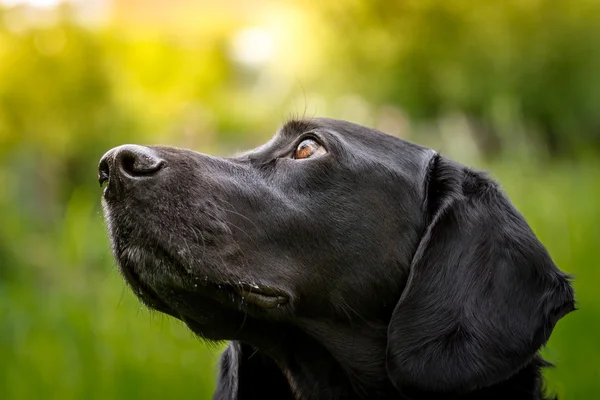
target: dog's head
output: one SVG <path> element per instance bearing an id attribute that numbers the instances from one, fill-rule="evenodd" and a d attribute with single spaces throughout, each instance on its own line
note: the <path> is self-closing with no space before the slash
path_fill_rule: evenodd
<path id="1" fill-rule="evenodd" d="M 573 308 L 573 295 L 569 284 L 520 215 L 493 181 L 481 174 L 449 160 L 431 150 L 355 124 L 329 119 L 313 119 L 288 122 L 268 144 L 233 158 L 218 158 L 186 150 L 164 147 L 120 146 L 106 153 L 99 164 L 100 182 L 106 184 L 103 203 L 114 255 L 127 282 L 146 305 L 182 320 L 197 334 L 211 340 L 234 339 L 265 347 L 277 340 L 283 327 L 303 330 L 332 353 L 340 353 L 339 337 L 356 325 L 380 327 L 372 340 L 381 342 L 381 358 L 395 387 L 422 387 L 437 391 L 464 390 L 490 385 L 509 376 L 530 361 L 547 339 L 557 321 Z"/>

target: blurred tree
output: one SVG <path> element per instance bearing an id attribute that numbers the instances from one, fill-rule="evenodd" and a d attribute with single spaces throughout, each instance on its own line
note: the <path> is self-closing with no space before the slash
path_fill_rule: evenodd
<path id="1" fill-rule="evenodd" d="M 329 36 L 325 43 L 323 55 L 336 74 L 328 75 L 326 83 L 335 83 L 333 91 L 352 89 L 381 104 L 398 104 L 415 120 L 430 120 L 455 111 L 465 113 L 476 128 L 480 145 L 488 156 L 511 150 L 517 126 L 522 125 L 530 139 L 555 156 L 573 156 L 589 149 L 600 150 L 600 80 L 596 75 L 600 68 L 600 2 L 593 0 L 560 1 L 548 0 L 531 1 L 509 0 L 472 3 L 464 0 L 437 1 L 381 0 L 367 1 L 345 0 L 337 2 L 314 2 L 313 6 L 319 10 L 319 16 Z"/>
<path id="2" fill-rule="evenodd" d="M 117 137 L 129 137 L 134 130 L 132 121 L 116 101 L 111 80 L 105 60 L 105 51 L 99 37 L 69 21 L 68 15 L 61 15 L 59 23 L 12 32 L 5 29 L 0 29 L 0 39 L 3 45 L 0 55 L 0 154 L 11 175 L 16 174 L 21 192 L 18 197 L 28 199 L 22 210 L 24 219 L 35 225 L 42 223 L 54 223 L 59 215 L 52 208 L 59 204 L 65 204 L 75 187 L 90 181 L 89 168 L 99 152 Z"/>

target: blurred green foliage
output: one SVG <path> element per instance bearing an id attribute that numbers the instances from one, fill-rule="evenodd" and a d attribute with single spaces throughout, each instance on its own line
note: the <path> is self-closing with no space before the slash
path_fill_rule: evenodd
<path id="1" fill-rule="evenodd" d="M 211 398 L 219 348 L 205 345 L 177 321 L 142 309 L 121 279 L 111 257 L 100 210 L 96 173 L 97 160 L 108 148 L 124 143 L 164 143 L 222 155 L 264 142 L 288 114 L 333 116 L 367 124 L 444 151 L 457 159 L 494 172 L 562 269 L 574 275 L 580 310 L 560 322 L 544 354 L 558 367 L 548 371 L 548 387 L 566 399 L 592 399 L 600 395 L 599 347 L 600 306 L 597 240 L 600 236 L 600 163 L 597 159 L 600 142 L 600 1 L 507 0 L 502 2 L 345 0 L 337 2 L 286 2 L 262 5 L 264 14 L 275 13 L 278 27 L 294 32 L 264 64 L 244 63 L 232 53 L 232 41 L 245 25 L 265 23 L 263 19 L 244 15 L 215 23 L 214 8 L 195 9 L 205 30 L 184 35 L 176 20 L 170 30 L 133 28 L 118 19 L 96 26 L 82 23 L 71 6 L 42 11 L 22 6 L 0 8 L 0 399 L 161 398 Z"/>
<path id="2" fill-rule="evenodd" d="M 478 131 L 478 142 L 489 156 L 514 148 L 516 128 L 523 125 L 530 140 L 552 155 L 577 156 L 591 149 L 596 153 L 600 148 L 600 80 L 596 77 L 600 67 L 600 3 L 596 0 L 557 1 L 549 0 L 495 0 L 476 3 L 463 0 L 444 1 L 397 1 L 376 0 L 331 2 L 325 7 L 322 20 L 330 34 L 327 44 L 336 72 L 338 88 L 352 87 L 375 101 L 399 104 L 414 118 L 424 120 L 436 118 L 445 113 L 458 111 L 467 115 Z"/>

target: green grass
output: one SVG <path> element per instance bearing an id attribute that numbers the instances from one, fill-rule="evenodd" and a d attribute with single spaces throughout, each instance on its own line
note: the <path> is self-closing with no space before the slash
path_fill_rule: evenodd
<path id="1" fill-rule="evenodd" d="M 553 165 L 532 167 L 523 165 L 497 165 L 493 167 L 496 177 L 501 180 L 505 189 L 515 204 L 522 212 L 538 236 L 547 247 L 557 265 L 563 270 L 573 275 L 577 301 L 579 310 L 568 315 L 559 322 L 544 353 L 548 360 L 555 363 L 556 367 L 547 371 L 548 388 L 561 398 L 570 400 L 599 398 L 600 393 L 600 342 L 600 204 L 598 200 L 600 193 L 600 165 L 594 162 L 574 165 Z"/>
<path id="2" fill-rule="evenodd" d="M 208 398 L 213 388 L 214 359 L 218 352 L 204 347 L 179 322 L 141 309 L 136 299 L 128 292 L 122 293 L 120 278 L 113 272 L 108 278 L 98 283 L 90 294 L 64 289 L 55 292 L 31 293 L 31 287 L 16 286 L 3 294 L 2 301 L 9 300 L 10 309 L 3 312 L 1 338 L 0 399 L 59 399 Z"/>
<path id="3" fill-rule="evenodd" d="M 124 284 L 113 263 L 100 213 L 97 187 L 81 187 L 72 194 L 63 217 L 51 230 L 39 231 L 29 226 L 18 203 L 5 192 L 0 195 L 0 210 L 4 219 L 0 227 L 0 264 L 0 304 L 0 399 L 135 399 L 184 398 L 209 399 L 213 391 L 219 349 L 208 347 L 196 338 L 180 323 L 168 317 L 143 309 Z M 600 278 L 600 203 L 600 169 L 598 164 L 540 166 L 506 163 L 490 167 L 516 205 L 522 212 L 561 268 L 573 275 L 580 310 L 565 317 L 558 325 L 544 355 L 558 366 L 547 372 L 549 389 L 567 400 L 594 399 L 600 392 L 600 345 L 600 293 L 598 289 Z"/>
<path id="4" fill-rule="evenodd" d="M 13 226 L 13 236 L 5 231 L 1 237 L 9 238 L 8 252 L 13 254 L 8 280 L 0 280 L 0 399 L 116 399 L 209 398 L 213 390 L 218 347 L 210 348 L 197 339 L 182 323 L 161 314 L 143 308 L 124 283 L 112 261 L 102 218 L 99 212 L 99 196 L 88 194 L 100 192 L 96 186 L 75 191 L 66 208 L 64 218 L 53 233 L 44 235 L 18 228 L 18 221 L 12 226 L 10 216 L 15 217 L 15 209 L 10 214 L 4 228 Z"/>

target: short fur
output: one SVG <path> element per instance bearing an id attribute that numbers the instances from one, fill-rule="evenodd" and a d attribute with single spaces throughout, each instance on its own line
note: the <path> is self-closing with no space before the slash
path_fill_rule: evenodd
<path id="1" fill-rule="evenodd" d="M 182 320 L 198 335 L 211 341 L 230 341 L 223 355 L 215 399 L 543 399 L 541 368 L 547 365 L 538 355 L 559 319 L 574 309 L 574 299 L 568 276 L 557 269 L 546 250 L 495 182 L 485 175 L 450 160 L 431 150 L 362 126 L 331 119 L 307 119 L 287 122 L 268 144 L 233 158 L 220 158 L 168 147 L 123 146 L 109 151 L 100 162 L 100 183 L 107 182 L 103 203 L 114 255 L 127 282 L 146 305 Z M 299 141 L 311 137 L 327 149 L 324 155 L 301 160 L 291 157 Z"/>

